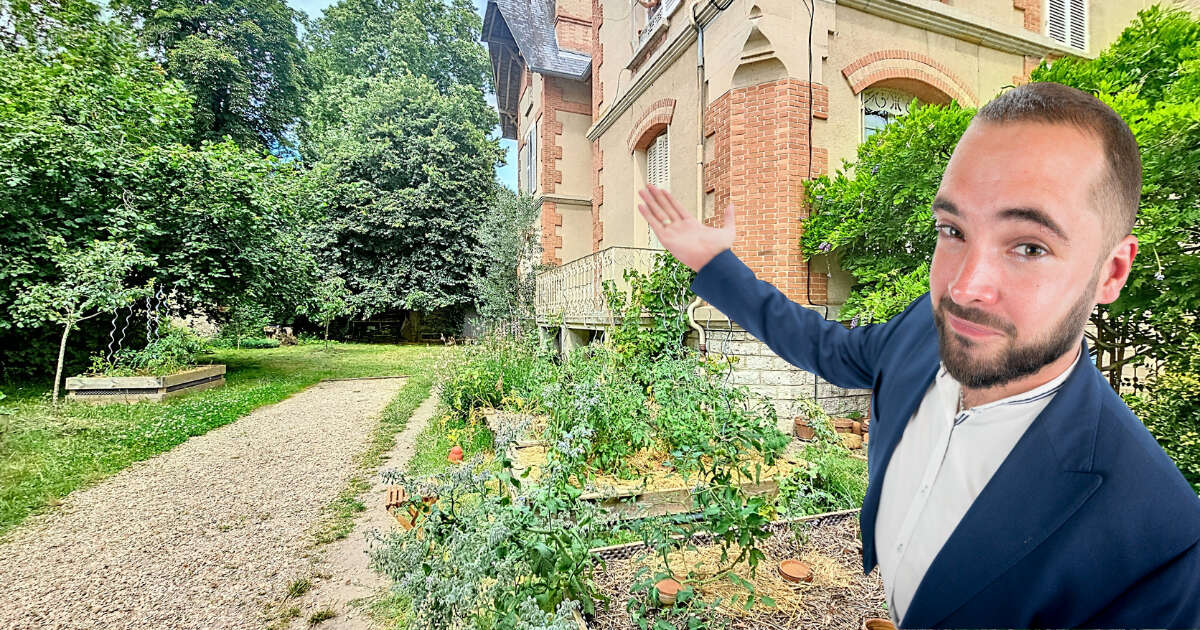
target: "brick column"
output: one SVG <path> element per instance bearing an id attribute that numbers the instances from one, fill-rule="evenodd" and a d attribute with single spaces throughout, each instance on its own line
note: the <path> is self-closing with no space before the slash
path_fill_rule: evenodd
<path id="1" fill-rule="evenodd" d="M 738 228 L 734 251 L 761 279 L 774 285 L 792 300 L 802 303 L 824 303 L 827 298 L 827 279 L 823 273 L 814 273 L 809 284 L 809 264 L 803 260 L 800 249 L 801 221 L 809 213 L 804 201 L 803 181 L 809 177 L 808 83 L 788 78 L 732 90 L 712 103 L 706 113 L 706 134 L 715 144 L 713 158 L 705 167 L 706 192 L 714 194 L 714 214 L 705 221 L 710 224 L 718 224 L 728 203 L 732 202 L 739 213 Z M 828 116 L 828 94 L 826 86 L 814 83 L 812 115 L 819 120 Z M 813 147 L 811 177 L 823 174 L 827 168 L 827 150 Z"/>

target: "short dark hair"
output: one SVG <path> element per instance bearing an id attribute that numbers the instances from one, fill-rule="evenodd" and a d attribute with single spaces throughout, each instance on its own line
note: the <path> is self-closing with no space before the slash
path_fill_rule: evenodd
<path id="1" fill-rule="evenodd" d="M 1072 87 L 1052 82 L 1033 82 L 1005 91 L 978 110 L 975 120 L 993 123 L 1022 122 L 1038 122 L 1052 124 L 1070 124 L 1100 140 L 1110 172 L 1095 186 L 1093 195 L 1105 233 L 1103 256 L 1123 238 L 1132 232 L 1140 202 L 1142 183 L 1142 167 L 1138 145 L 1128 125 L 1112 108 L 1094 96 Z"/>

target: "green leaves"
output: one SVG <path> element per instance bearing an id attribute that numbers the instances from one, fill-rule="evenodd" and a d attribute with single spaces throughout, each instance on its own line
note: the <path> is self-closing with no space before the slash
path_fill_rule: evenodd
<path id="1" fill-rule="evenodd" d="M 952 103 L 947 106 L 913 104 L 909 112 L 859 146 L 856 162 L 845 164 L 834 176 L 822 176 L 805 183 L 806 195 L 813 212 L 803 223 L 802 249 L 808 257 L 822 256 L 831 269 L 836 264 L 854 277 L 853 287 L 841 311 L 841 319 L 854 319 L 854 325 L 886 321 L 928 290 L 928 267 L 936 242 L 929 208 L 953 149 L 975 112 Z"/>

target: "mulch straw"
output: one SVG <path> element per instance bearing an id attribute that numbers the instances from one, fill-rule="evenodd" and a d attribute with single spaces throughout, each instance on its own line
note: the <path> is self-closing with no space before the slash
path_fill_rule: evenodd
<path id="1" fill-rule="evenodd" d="M 823 519 L 819 522 L 775 526 L 775 533 L 759 547 L 766 556 L 752 579 L 746 566 L 737 567 L 734 572 L 754 585 L 757 595 L 772 597 L 776 605 L 770 608 L 758 602 L 749 610 L 743 609 L 747 591 L 727 579 L 714 580 L 696 588 L 698 596 L 709 603 L 721 597 L 722 604 L 703 613 L 718 627 L 757 629 L 838 628 L 857 630 L 865 618 L 887 617 L 883 604 L 883 588 L 877 570 L 866 576 L 862 574 L 858 540 L 857 514 L 849 514 L 841 517 Z M 662 558 L 643 551 L 628 559 L 612 558 L 596 577 L 597 586 L 613 600 L 588 623 L 590 630 L 624 630 L 634 628 L 625 607 L 636 575 L 643 566 L 653 571 L 662 569 Z M 695 549 L 686 549 L 671 556 L 671 565 L 682 582 L 690 569 L 701 579 L 719 565 L 720 549 L 714 545 L 697 545 Z M 777 573 L 778 562 L 789 557 L 800 559 L 812 568 L 814 578 L 811 583 L 789 583 Z M 802 545 L 794 530 L 807 528 L 807 544 Z M 736 548 L 731 548 L 731 558 L 736 556 Z"/>

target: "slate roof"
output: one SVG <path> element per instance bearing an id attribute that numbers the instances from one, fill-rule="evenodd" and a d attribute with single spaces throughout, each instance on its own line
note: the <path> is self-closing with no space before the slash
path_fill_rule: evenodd
<path id="1" fill-rule="evenodd" d="M 487 43 L 492 64 L 498 110 L 500 114 L 502 131 L 505 138 L 515 139 L 517 131 L 516 116 L 524 67 L 534 72 L 576 80 L 587 79 L 591 70 L 591 59 L 589 55 L 559 49 L 555 36 L 553 0 L 488 0 L 483 27 L 483 41 Z"/>
<path id="2" fill-rule="evenodd" d="M 491 44 L 496 21 L 503 20 L 530 70 L 536 72 L 578 80 L 587 79 L 591 68 L 591 55 L 559 49 L 556 39 L 554 24 L 554 8 L 552 0 L 489 0 L 485 14 L 483 30 L 485 41 Z"/>

